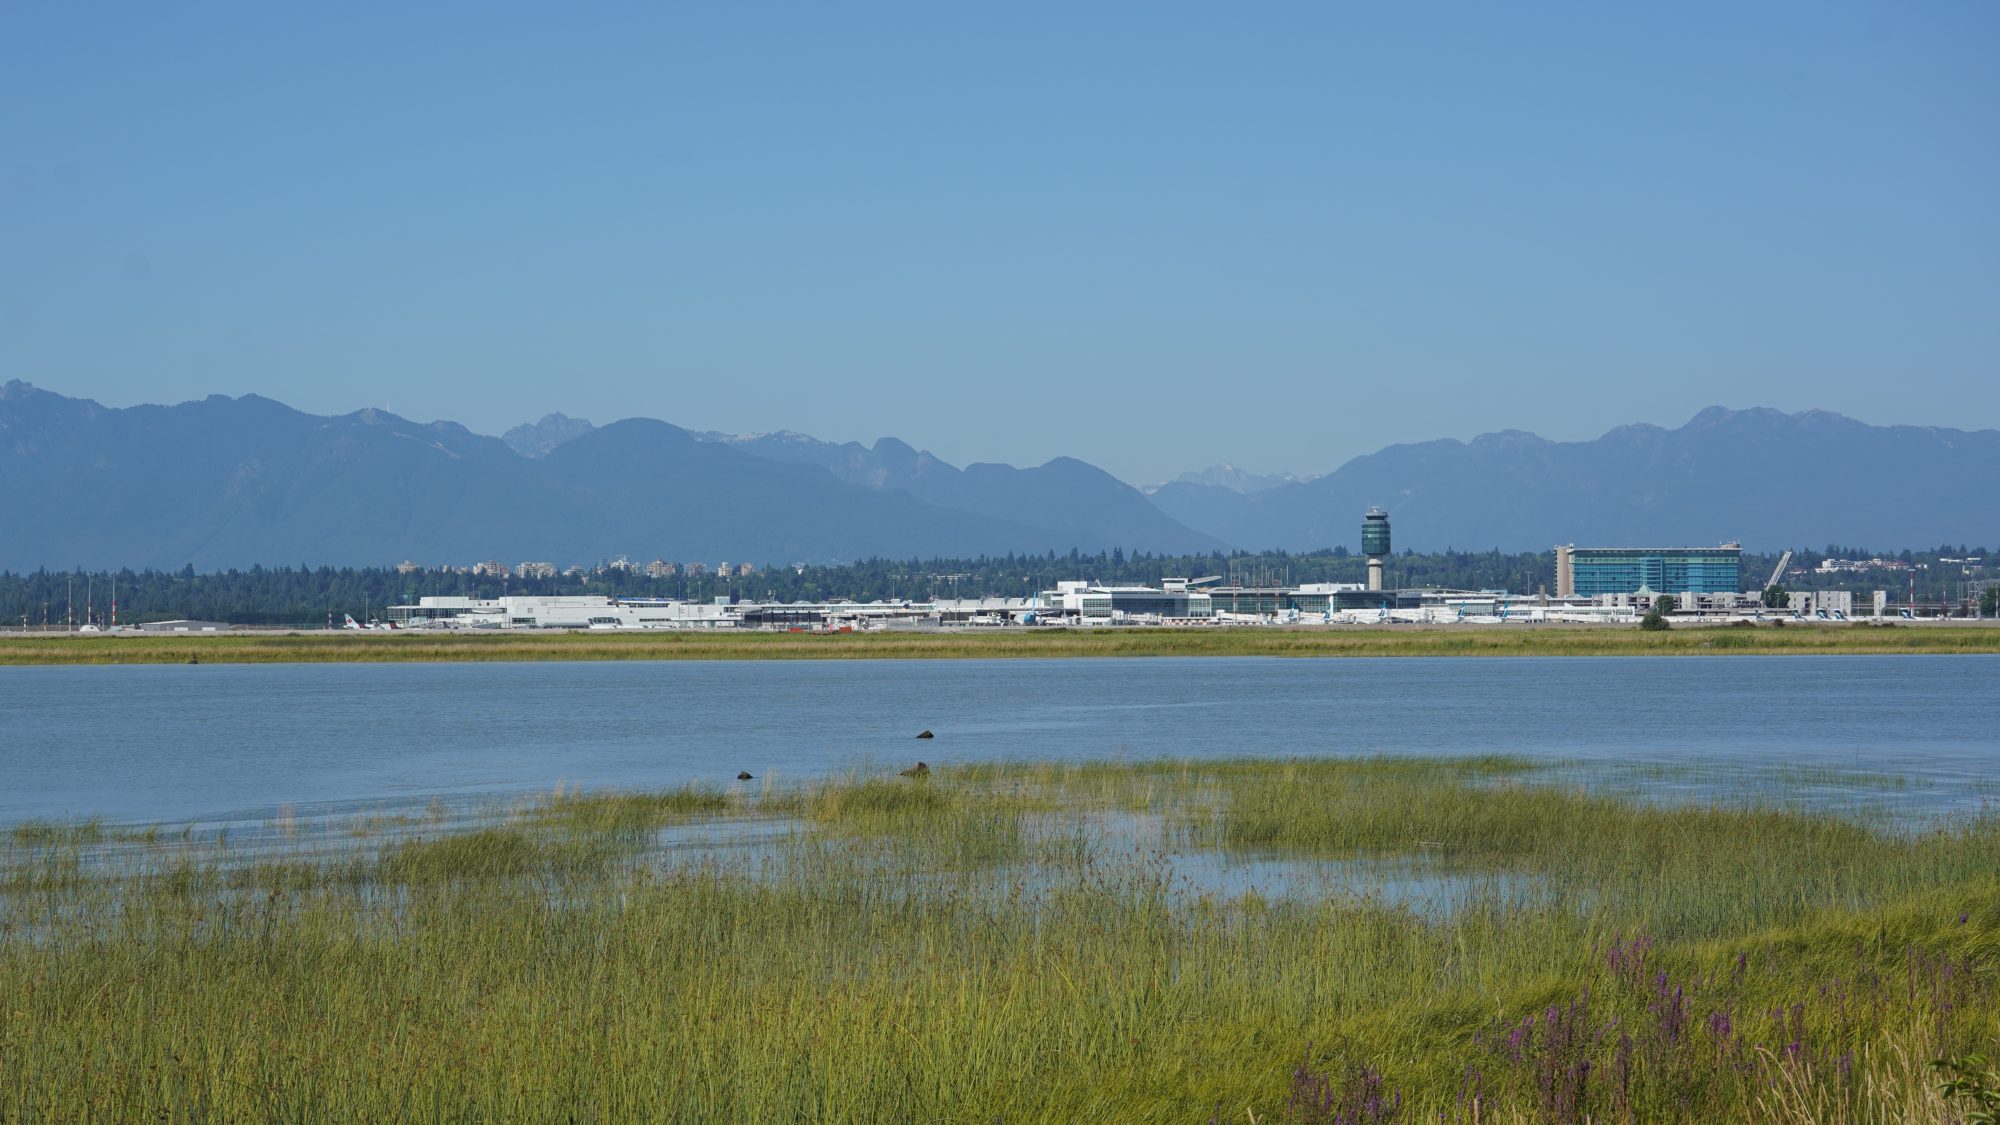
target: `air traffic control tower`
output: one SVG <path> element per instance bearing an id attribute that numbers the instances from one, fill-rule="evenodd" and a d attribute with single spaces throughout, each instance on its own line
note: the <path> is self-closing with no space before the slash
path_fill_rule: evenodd
<path id="1" fill-rule="evenodd" d="M 1362 551 L 1367 561 L 1367 590 L 1378 591 L 1383 589 L 1384 560 L 1391 552 L 1390 524 L 1387 511 L 1379 507 L 1371 507 L 1365 514 L 1362 529 Z"/>

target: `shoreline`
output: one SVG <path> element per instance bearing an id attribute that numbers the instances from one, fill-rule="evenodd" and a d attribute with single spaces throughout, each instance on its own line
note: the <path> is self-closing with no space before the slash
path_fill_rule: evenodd
<path id="1" fill-rule="evenodd" d="M 0 637 L 0 666 L 244 663 L 381 663 L 653 660 L 1049 659 L 1095 657 L 1235 656 L 1318 658 L 1405 656 L 1603 656 L 2000 654 L 2000 624 L 1971 621 L 1961 623 L 1809 625 L 1751 627 L 1681 625 L 1664 632 L 1596 625 L 1449 625 L 977 630 L 838 634 L 715 631 L 475 633 L 429 632 L 251 632 L 207 635 L 37 635 Z"/>

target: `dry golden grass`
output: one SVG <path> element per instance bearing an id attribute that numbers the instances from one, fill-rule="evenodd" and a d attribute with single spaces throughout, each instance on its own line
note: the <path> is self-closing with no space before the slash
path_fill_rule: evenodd
<path id="1" fill-rule="evenodd" d="M 70 664 L 672 660 L 1020 658 L 1144 656 L 1609 656 L 1614 655 L 2000 653 L 2000 627 L 1977 625 L 1792 626 L 1784 628 L 1681 627 L 1658 633 L 1625 626 L 1495 625 L 1491 626 L 1228 628 L 1011 629 L 970 632 L 903 632 L 823 634 L 750 631 L 441 633 L 434 632 L 253 634 L 184 636 L 0 637 L 0 665 Z"/>

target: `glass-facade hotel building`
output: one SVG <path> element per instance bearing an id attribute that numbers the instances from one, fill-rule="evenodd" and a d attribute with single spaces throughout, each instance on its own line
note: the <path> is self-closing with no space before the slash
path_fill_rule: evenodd
<path id="1" fill-rule="evenodd" d="M 1607 594 L 1636 594 L 1643 590 L 1656 594 L 1705 593 L 1734 593 L 1740 591 L 1740 544 L 1727 544 L 1716 547 L 1630 548 L 1581 548 L 1566 546 L 1556 548 L 1558 597 L 1591 597 Z"/>

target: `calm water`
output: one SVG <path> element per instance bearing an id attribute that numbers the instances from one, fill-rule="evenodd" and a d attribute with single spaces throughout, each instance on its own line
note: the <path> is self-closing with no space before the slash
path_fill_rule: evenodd
<path id="1" fill-rule="evenodd" d="M 731 780 L 738 770 L 797 779 L 863 766 L 992 759 L 1510 753 L 1582 763 L 1649 762 L 1660 787 L 1697 789 L 1730 777 L 1797 767 L 1788 785 L 1849 792 L 1857 774 L 1901 774 L 1910 780 L 1875 795 L 1906 810 L 1935 811 L 2000 799 L 2000 656 L 1545 659 L 1204 659 L 226 666 L 0 668 L 0 822 L 93 815 L 128 824 L 247 818 L 292 805 L 302 813 L 467 800 L 568 785 L 648 787 Z"/>

